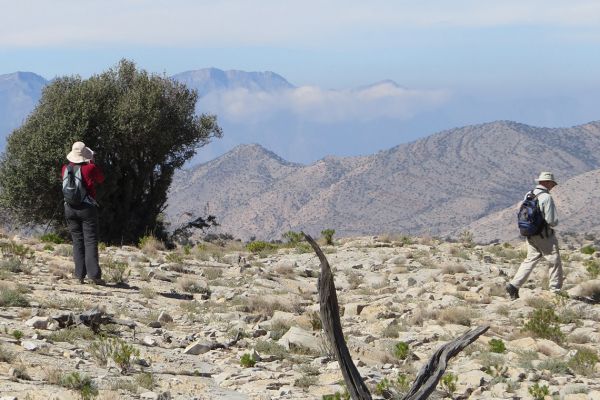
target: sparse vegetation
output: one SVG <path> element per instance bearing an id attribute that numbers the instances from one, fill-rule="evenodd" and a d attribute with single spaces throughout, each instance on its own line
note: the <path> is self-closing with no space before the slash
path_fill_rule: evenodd
<path id="1" fill-rule="evenodd" d="M 98 394 L 98 390 L 96 384 L 92 381 L 90 377 L 86 375 L 80 375 L 79 372 L 72 372 L 65 375 L 60 379 L 60 385 L 66 388 L 73 390 L 78 391 L 82 399 L 82 400 L 86 400 L 95 398 Z"/>
<path id="2" fill-rule="evenodd" d="M 410 352 L 408 343 L 400 341 L 394 346 L 394 355 L 397 359 L 402 360 L 404 360 L 409 356 Z"/>
<path id="3" fill-rule="evenodd" d="M 253 355 L 249 353 L 244 353 L 246 354 L 243 354 L 240 360 L 240 365 L 245 368 L 254 367 L 256 363 L 256 361 L 253 356 Z"/>
<path id="4" fill-rule="evenodd" d="M 534 400 L 544 400 L 545 396 L 549 395 L 549 389 L 547 385 L 544 385 L 540 386 L 539 383 L 536 383 L 531 386 L 528 389 L 529 394 L 533 397 Z"/>
<path id="5" fill-rule="evenodd" d="M 101 263 L 101 268 L 104 276 L 108 282 L 112 282 L 118 284 L 125 284 L 131 273 L 131 271 L 127 263 L 125 262 L 120 262 L 116 261 L 112 258 L 108 258 L 105 262 Z"/>
<path id="6" fill-rule="evenodd" d="M 321 235 L 322 235 L 327 245 L 333 245 L 333 237 L 335 233 L 335 230 L 333 229 L 326 229 L 322 231 L 321 230 Z"/>
<path id="7" fill-rule="evenodd" d="M 564 339 L 564 335 L 560 329 L 559 318 L 551 308 L 536 308 L 531 314 L 528 320 L 523 327 L 523 331 L 528 331 L 536 337 L 552 340 L 560 344 Z"/>
<path id="8" fill-rule="evenodd" d="M 0 283 L 0 307 L 28 307 L 30 304 L 28 299 L 17 289 L 10 288 L 10 287 Z"/>
<path id="9" fill-rule="evenodd" d="M 596 375 L 594 370 L 595 366 L 600 360 L 596 351 L 592 349 L 588 348 L 581 347 L 577 351 L 575 355 L 568 361 L 568 365 L 578 374 L 590 377 Z"/>
<path id="10" fill-rule="evenodd" d="M 48 233 L 41 236 L 40 239 L 42 242 L 47 243 L 60 244 L 64 243 L 64 239 L 59 235 L 55 233 Z"/>
<path id="11" fill-rule="evenodd" d="M 504 342 L 500 339 L 496 339 L 494 338 L 489 341 L 489 348 L 491 352 L 496 353 L 503 353 L 507 350 L 506 349 Z"/>
<path id="12" fill-rule="evenodd" d="M 594 246 L 590 245 L 585 245 L 587 246 L 583 246 L 580 250 L 580 252 L 587 255 L 591 255 L 595 253 L 596 250 Z"/>

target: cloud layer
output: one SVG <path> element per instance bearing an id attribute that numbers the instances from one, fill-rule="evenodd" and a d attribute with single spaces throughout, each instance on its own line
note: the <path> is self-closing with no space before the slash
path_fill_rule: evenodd
<path id="1" fill-rule="evenodd" d="M 503 1 L 471 0 L 432 0 L 420 2 L 375 0 L 370 2 L 333 0 L 325 2 L 315 0 L 295 1 L 265 0 L 258 2 L 239 0 L 210 1 L 204 0 L 159 0 L 150 2 L 139 0 L 36 0 L 8 1 L 0 0 L 0 47 L 7 48 L 35 46 L 71 46 L 81 44 L 106 44 L 163 45 L 208 47 L 225 45 L 254 46 L 298 45 L 313 46 L 328 45 L 372 32 L 379 37 L 406 29 L 433 28 L 475 28 L 513 25 L 561 27 L 586 27 L 597 33 L 600 25 L 600 2 L 593 0 L 507 0 Z"/>
<path id="2" fill-rule="evenodd" d="M 309 122 L 330 123 L 357 121 L 366 122 L 383 118 L 401 120 L 409 119 L 420 112 L 433 109 L 448 100 L 450 94 L 442 90 L 416 90 L 399 87 L 391 82 L 383 82 L 369 87 L 352 90 L 328 90 L 312 86 L 307 86 L 274 92 L 252 91 L 240 89 L 212 92 L 200 99 L 198 109 L 203 112 L 210 112 L 235 122 L 257 123 L 266 121 L 282 114 L 290 115 Z"/>

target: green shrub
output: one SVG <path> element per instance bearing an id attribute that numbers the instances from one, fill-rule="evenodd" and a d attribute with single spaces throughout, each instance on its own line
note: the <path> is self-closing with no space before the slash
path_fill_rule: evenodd
<path id="1" fill-rule="evenodd" d="M 552 309 L 546 308 L 539 308 L 534 310 L 522 329 L 531 333 L 536 337 L 547 339 L 560 343 L 564 340 L 564 334 L 560 331 L 559 318 Z"/>
<path id="2" fill-rule="evenodd" d="M 23 261 L 20 258 L 12 256 L 14 257 L 9 257 L 4 259 L 0 261 L 0 269 L 14 273 L 18 273 L 25 272 L 27 269 L 24 265 Z"/>
<path id="3" fill-rule="evenodd" d="M 67 328 L 56 331 L 49 334 L 48 339 L 54 342 L 63 342 L 74 343 L 78 340 L 92 340 L 95 338 L 95 334 L 92 330 L 87 327 L 83 326 L 73 326 L 68 328 Z"/>
<path id="4" fill-rule="evenodd" d="M 277 247 L 273 244 L 267 242 L 261 241 L 254 241 L 247 244 L 246 247 L 247 250 L 253 253 L 260 253 L 264 251 L 271 251 L 276 249 Z"/>
<path id="5" fill-rule="evenodd" d="M 531 394 L 534 400 L 542 400 L 546 397 L 545 396 L 549 395 L 549 390 L 548 386 L 544 385 L 540 386 L 538 385 L 540 384 L 536 383 L 535 384 L 529 387 L 528 390 L 529 394 Z"/>
<path id="6" fill-rule="evenodd" d="M 301 232 L 288 231 L 282 235 L 282 238 L 288 242 L 286 243 L 292 244 L 290 245 L 295 245 L 303 241 L 304 241 L 304 237 Z"/>
<path id="7" fill-rule="evenodd" d="M 388 379 L 384 377 L 381 381 L 377 382 L 376 386 L 374 391 L 377 395 L 386 397 L 387 399 L 390 395 L 390 383 Z"/>
<path id="8" fill-rule="evenodd" d="M 592 279 L 596 279 L 600 274 L 600 264 L 598 261 L 594 260 L 587 260 L 583 263 L 586 268 L 586 270 Z"/>
<path id="9" fill-rule="evenodd" d="M 405 360 L 409 355 L 409 347 L 408 343 L 401 341 L 397 343 L 396 344 L 394 348 L 394 356 L 399 359 L 401 360 Z"/>
<path id="10" fill-rule="evenodd" d="M 240 365 L 245 368 L 251 367 L 255 367 L 256 361 L 253 356 L 253 355 L 249 353 L 244 353 L 246 354 L 243 354 L 240 360 Z"/>
<path id="11" fill-rule="evenodd" d="M 596 250 L 592 245 L 585 245 L 587 246 L 583 246 L 580 250 L 581 253 L 588 255 L 594 254 Z"/>
<path id="12" fill-rule="evenodd" d="M 572 358 L 568 361 L 568 365 L 578 374 L 588 376 L 592 376 L 594 373 L 595 364 L 600 361 L 597 354 L 595 350 L 587 348 L 580 348 Z"/>
<path id="13" fill-rule="evenodd" d="M 91 378 L 85 375 L 81 375 L 77 372 L 73 372 L 63 376 L 60 380 L 60 385 L 66 388 L 73 390 L 79 391 L 82 400 L 86 400 L 95 398 L 98 394 L 98 390 L 96 385 L 91 379 Z"/>
<path id="14" fill-rule="evenodd" d="M 500 339 L 491 339 L 489 342 L 489 347 L 491 352 L 496 353 L 503 353 L 507 350 L 506 349 L 504 342 Z"/>
<path id="15" fill-rule="evenodd" d="M 321 230 L 321 234 L 325 240 L 327 245 L 333 245 L 333 237 L 335 233 L 335 230 L 333 229 L 326 229 L 322 231 Z"/>
<path id="16" fill-rule="evenodd" d="M 450 372 L 449 372 L 445 374 L 444 375 L 440 381 L 440 385 L 443 390 L 449 395 L 452 396 L 452 395 L 456 390 L 456 384 L 458 380 L 457 376 Z"/>
<path id="17" fill-rule="evenodd" d="M 103 274 L 107 281 L 112 282 L 118 284 L 122 284 L 126 282 L 131 273 L 128 264 L 125 262 L 118 262 L 110 258 L 102 265 Z"/>
<path id="18" fill-rule="evenodd" d="M 55 233 L 48 233 L 41 236 L 40 239 L 42 242 L 46 243 L 61 244 L 65 242 L 64 239 L 57 234 Z"/>
<path id="19" fill-rule="evenodd" d="M 103 366 L 106 366 L 108 359 L 112 359 L 116 365 L 120 367 L 122 373 L 125 373 L 130 370 L 132 361 L 137 357 L 139 357 L 139 351 L 131 345 L 119 338 L 110 338 L 98 337 L 88 348 L 89 353 Z"/>
<path id="20" fill-rule="evenodd" d="M 303 375 L 302 377 L 298 378 L 294 381 L 294 386 L 306 389 L 317 384 L 318 382 L 317 378 L 314 376 Z"/>
<path id="21" fill-rule="evenodd" d="M 26 297 L 24 297 L 22 293 L 17 290 L 9 288 L 8 286 L 0 285 L 0 307 L 28 307 L 30 304 Z"/>
<path id="22" fill-rule="evenodd" d="M 140 386 L 144 388 L 149 390 L 153 390 L 157 385 L 156 379 L 155 378 L 153 374 L 149 372 L 145 372 L 138 374 L 135 378 L 135 382 Z"/>
<path id="23" fill-rule="evenodd" d="M 12 332 L 12 336 L 17 340 L 20 340 L 24 335 L 25 334 L 21 331 L 19 330 L 15 330 Z"/>

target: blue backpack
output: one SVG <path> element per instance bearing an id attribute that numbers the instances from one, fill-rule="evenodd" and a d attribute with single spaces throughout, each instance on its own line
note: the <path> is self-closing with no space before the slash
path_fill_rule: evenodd
<path id="1" fill-rule="evenodd" d="M 532 189 L 526 196 L 520 207 L 517 217 L 519 230 L 521 235 L 527 237 L 533 236 L 541 233 L 546 223 L 542 213 L 540 209 L 537 197 L 542 193 L 547 193 L 546 191 L 542 191 L 535 196 Z"/>

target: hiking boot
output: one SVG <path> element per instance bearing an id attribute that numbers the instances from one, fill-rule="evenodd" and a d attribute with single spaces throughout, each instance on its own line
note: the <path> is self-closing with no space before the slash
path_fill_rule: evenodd
<path id="1" fill-rule="evenodd" d="M 511 299 L 511 300 L 515 300 L 519 298 L 519 289 L 509 283 L 509 284 L 506 285 L 506 290 L 509 295 Z"/>
<path id="2" fill-rule="evenodd" d="M 104 286 L 106 285 L 106 282 L 101 278 L 95 278 L 97 279 L 93 279 L 92 281 L 95 285 Z"/>
<path id="3" fill-rule="evenodd" d="M 80 284 L 84 284 L 85 282 L 85 278 L 83 277 L 79 278 L 78 279 Z"/>

